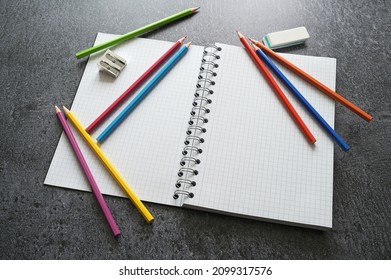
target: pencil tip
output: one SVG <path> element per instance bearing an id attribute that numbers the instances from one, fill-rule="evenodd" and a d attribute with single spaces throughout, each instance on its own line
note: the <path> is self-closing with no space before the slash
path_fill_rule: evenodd
<path id="1" fill-rule="evenodd" d="M 63 105 L 62 107 L 65 112 L 68 113 L 70 112 L 69 109 L 68 109 Z"/>
<path id="2" fill-rule="evenodd" d="M 199 12 L 197 11 L 201 8 L 199 7 L 194 7 L 196 8 L 192 8 L 192 12 L 194 13 L 195 12 Z"/>
<path id="3" fill-rule="evenodd" d="M 191 44 L 191 42 L 188 42 L 186 45 L 188 48 Z"/>
<path id="4" fill-rule="evenodd" d="M 60 110 L 57 105 L 55 105 L 55 109 L 57 113 L 61 111 Z"/>
<path id="5" fill-rule="evenodd" d="M 182 44 L 187 37 L 187 35 L 183 37 L 178 40 L 181 44 Z"/>
<path id="6" fill-rule="evenodd" d="M 252 47 L 254 51 L 255 49 L 255 51 L 259 49 L 258 45 L 257 47 L 252 41 L 250 44 Z"/>
<path id="7" fill-rule="evenodd" d="M 244 37 L 243 34 L 240 33 L 242 32 L 236 31 L 239 37 L 240 38 Z"/>

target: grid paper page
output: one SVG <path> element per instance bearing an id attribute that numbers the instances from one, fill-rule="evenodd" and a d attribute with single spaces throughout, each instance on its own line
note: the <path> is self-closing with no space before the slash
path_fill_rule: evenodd
<path id="1" fill-rule="evenodd" d="M 179 204 L 173 197 L 181 153 L 193 96 L 193 92 L 196 84 L 203 47 L 191 45 L 188 52 L 112 134 L 101 146 L 103 151 L 141 200 L 173 205 Z M 116 79 L 98 71 L 97 61 L 102 56 L 103 52 L 90 56 L 71 109 L 85 128 L 120 95 L 174 43 L 169 42 L 137 38 L 112 48 L 114 52 L 127 60 L 127 65 Z M 45 180 L 45 184 L 81 190 L 89 191 L 90 187 L 82 172 L 64 133 L 60 140 Z M 126 195 L 72 126 L 70 126 L 102 193 L 107 194 L 126 197 Z M 128 103 L 138 93 L 136 92 L 91 135 L 94 139 Z M 113 39 L 116 35 L 98 33 L 95 45 Z M 53 118 L 57 117 L 53 110 Z"/>
<path id="2" fill-rule="evenodd" d="M 220 44 L 222 50 L 214 86 L 213 103 L 207 106 L 211 111 L 208 115 L 209 122 L 205 126 L 208 130 L 202 137 L 206 140 L 201 146 L 204 152 L 197 157 L 202 161 L 197 168 L 199 172 L 196 179 L 197 185 L 191 189 L 195 196 L 186 199 L 183 206 L 251 218 L 322 228 L 332 228 L 333 158 L 333 142 L 317 123 L 285 88 L 281 87 L 304 121 L 317 139 L 315 146 L 309 144 L 244 49 L 239 47 Z M 293 55 L 282 55 L 298 66 L 320 80 L 331 88 L 335 88 L 336 60 L 331 58 L 308 57 Z M 329 98 L 281 66 L 280 68 L 288 78 L 333 128 L 334 125 L 334 101 Z"/>

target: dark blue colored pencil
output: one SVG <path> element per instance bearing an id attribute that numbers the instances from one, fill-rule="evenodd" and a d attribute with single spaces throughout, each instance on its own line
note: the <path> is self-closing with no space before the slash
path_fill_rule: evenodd
<path id="1" fill-rule="evenodd" d="M 258 56 L 272 71 L 280 80 L 299 100 L 303 106 L 307 109 L 330 136 L 336 141 L 343 151 L 349 151 L 350 147 L 335 131 L 322 117 L 312 106 L 302 95 L 295 87 L 278 68 L 262 51 L 258 46 L 252 45 L 255 51 Z"/>

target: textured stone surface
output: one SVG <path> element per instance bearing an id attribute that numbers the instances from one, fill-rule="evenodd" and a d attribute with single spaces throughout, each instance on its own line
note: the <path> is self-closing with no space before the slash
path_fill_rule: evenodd
<path id="1" fill-rule="evenodd" d="M 390 162 L 391 158 L 390 45 L 390 1 L 312 1 L 308 0 L 240 1 L 194 1 L 118 1 L 109 6 L 107 1 L 9 1 L 0 1 L 0 74 L 0 132 L 0 259 L 391 259 L 391 190 Z M 74 54 L 92 44 L 98 31 L 110 33 L 122 34 L 183 9 L 198 5 L 202 7 L 198 14 L 142 36 L 148 38 L 174 41 L 185 34 L 197 45 L 219 42 L 240 46 L 235 29 L 250 37 L 259 38 L 266 33 L 305 25 L 311 36 L 306 45 L 293 47 L 283 50 L 288 53 L 333 57 L 337 58 L 337 91 L 375 116 L 374 121 L 367 123 L 341 105 L 336 105 L 336 129 L 353 148 L 347 153 L 335 148 L 334 199 L 334 228 L 326 232 L 268 223 L 147 203 L 157 221 L 151 226 L 147 225 L 127 199 L 105 197 L 123 232 L 119 239 L 113 238 L 92 195 L 87 193 L 45 186 L 43 182 L 61 133 L 52 104 L 66 104 L 71 105 L 86 64 L 87 59 L 75 60 Z"/>

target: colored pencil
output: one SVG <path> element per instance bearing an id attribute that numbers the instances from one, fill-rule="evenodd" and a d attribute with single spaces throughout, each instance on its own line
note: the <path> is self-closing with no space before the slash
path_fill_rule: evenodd
<path id="1" fill-rule="evenodd" d="M 196 7 L 194 8 L 190 8 L 155 22 L 120 36 L 117 38 L 95 46 L 76 53 L 76 57 L 79 59 L 83 57 L 87 56 L 91 54 L 107 48 L 113 46 L 117 45 L 127 40 L 138 36 L 156 29 L 162 26 L 182 18 L 193 14 L 197 12 L 200 7 Z"/>
<path id="2" fill-rule="evenodd" d="M 315 109 L 305 98 L 289 80 L 269 58 L 261 51 L 259 47 L 252 45 L 255 51 L 258 56 L 273 72 L 280 80 L 297 98 L 300 102 L 312 115 L 324 129 L 337 143 L 344 151 L 348 151 L 350 148 L 349 146 L 335 131 L 323 118 Z"/>
<path id="3" fill-rule="evenodd" d="M 128 97 L 135 92 L 135 90 L 145 82 L 164 62 L 180 47 L 187 36 L 185 36 L 174 43 L 160 58 L 141 75 L 136 81 L 117 98 L 104 112 L 99 115 L 97 119 L 92 122 L 86 129 L 87 132 L 91 134 L 120 104 Z"/>
<path id="4" fill-rule="evenodd" d="M 104 199 L 94 178 L 82 153 L 66 120 L 61 110 L 55 105 L 56 114 L 74 151 L 79 162 L 84 172 L 91 187 L 92 192 L 97 200 L 99 205 L 110 228 L 114 236 L 116 237 L 120 234 L 120 230 L 113 217 Z"/>
<path id="5" fill-rule="evenodd" d="M 97 144 L 92 138 L 85 130 L 81 123 L 77 119 L 73 113 L 63 106 L 63 108 L 67 117 L 71 122 L 80 134 L 100 160 L 109 172 L 126 193 L 131 201 L 135 206 L 144 218 L 148 223 L 153 223 L 154 218 L 149 211 L 137 196 L 121 175 L 103 152 Z"/>
<path id="6" fill-rule="evenodd" d="M 98 143 L 103 143 L 108 137 L 124 120 L 143 99 L 163 78 L 177 63 L 187 52 L 190 45 L 190 42 L 181 47 L 177 53 L 168 61 L 166 63 L 153 77 L 141 90 L 138 94 L 120 113 L 103 131 L 97 138 Z"/>
<path id="7" fill-rule="evenodd" d="M 237 31 L 239 38 L 245 49 L 256 65 L 272 89 L 281 101 L 284 106 L 288 112 L 310 144 L 313 144 L 317 141 L 302 119 L 292 105 L 276 82 L 273 77 L 247 41 L 245 37 L 241 33 Z"/>
<path id="8" fill-rule="evenodd" d="M 251 39 L 250 39 L 254 44 L 271 57 L 275 59 L 302 78 L 314 86 L 327 95 L 352 111 L 368 122 L 374 118 L 372 116 L 361 109 L 343 97 L 339 94 L 332 90 L 322 83 L 295 65 L 272 50 L 263 45 L 261 42 Z"/>

